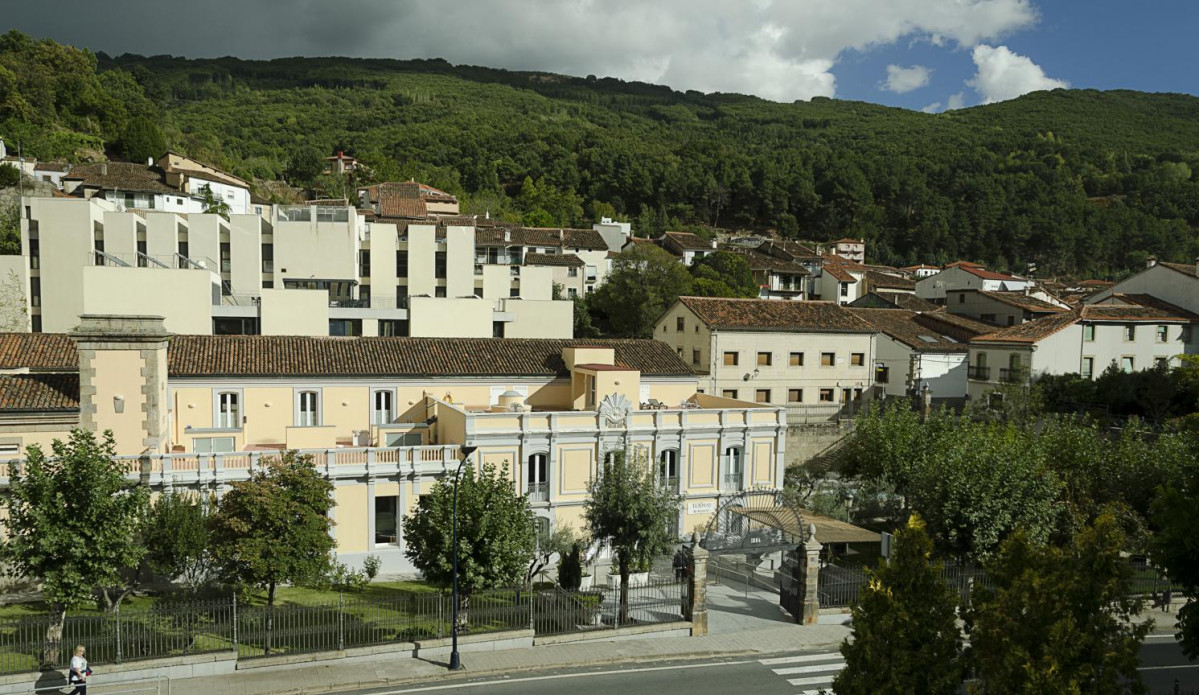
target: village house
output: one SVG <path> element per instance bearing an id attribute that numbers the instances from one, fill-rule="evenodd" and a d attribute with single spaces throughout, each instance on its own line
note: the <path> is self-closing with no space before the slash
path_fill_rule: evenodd
<path id="1" fill-rule="evenodd" d="M 935 301 L 944 301 L 947 291 L 959 289 L 976 289 L 990 291 L 1023 291 L 1034 286 L 1034 282 L 1029 279 L 988 270 L 979 264 L 964 261 L 960 261 L 949 265 L 938 273 L 916 281 L 916 293 L 919 297 Z"/>
<path id="2" fill-rule="evenodd" d="M 1017 292 L 991 291 L 974 289 L 947 290 L 945 308 L 952 313 L 970 317 L 989 324 L 1003 326 L 1010 326 L 1070 310 L 1066 303 L 1056 300 L 1048 302 L 1049 296 L 1042 294 L 1045 299 L 1032 295 L 1029 291 Z"/>

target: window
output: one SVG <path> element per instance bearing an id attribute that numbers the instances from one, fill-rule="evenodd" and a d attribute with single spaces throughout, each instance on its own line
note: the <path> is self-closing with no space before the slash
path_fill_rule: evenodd
<path id="1" fill-rule="evenodd" d="M 958 295 L 959 303 L 965 303 L 965 297 L 964 293 L 959 293 Z"/>
<path id="2" fill-rule="evenodd" d="M 40 314 L 35 314 L 31 316 L 31 332 L 36 333 L 42 333 L 42 318 Z"/>
<path id="3" fill-rule="evenodd" d="M 736 489 L 741 486 L 743 469 L 742 462 L 742 448 L 734 446 L 729 446 L 724 449 L 724 465 L 723 488 L 728 489 Z"/>
<path id="4" fill-rule="evenodd" d="M 849 294 L 849 283 L 843 281 L 840 285 L 840 297 L 847 297 Z"/>
<path id="5" fill-rule="evenodd" d="M 1135 369 L 1135 362 L 1134 357 L 1130 356 L 1125 356 L 1121 358 L 1121 367 L 1122 371 L 1127 372 L 1133 372 Z"/>
<path id="6" fill-rule="evenodd" d="M 824 402 L 829 403 L 835 402 L 834 389 L 828 388 L 820 389 L 819 397 L 820 402 Z"/>
<path id="7" fill-rule="evenodd" d="M 211 438 L 197 438 L 193 440 L 193 453 L 207 454 L 222 453 L 229 453 L 234 451 L 235 441 L 234 437 L 215 437 Z"/>
<path id="8" fill-rule="evenodd" d="M 520 298 L 520 288 L 516 287 L 512 287 L 514 288 L 510 288 L 510 292 L 509 294 L 510 298 Z"/>
<path id="9" fill-rule="evenodd" d="M 298 413 L 297 426 L 304 427 L 314 427 L 320 425 L 319 401 L 319 393 L 315 391 L 303 391 L 298 394 Z"/>
<path id="10" fill-rule="evenodd" d="M 31 269 L 40 269 L 40 243 L 38 239 L 29 239 L 29 264 Z"/>
<path id="11" fill-rule="evenodd" d="M 757 352 L 757 362 L 758 366 L 772 366 L 772 352 Z"/>
<path id="12" fill-rule="evenodd" d="M 378 323 L 378 335 L 382 337 L 404 337 L 408 335 L 408 321 L 404 320 L 385 320 L 381 319 Z"/>
<path id="13" fill-rule="evenodd" d="M 220 270 L 223 273 L 227 273 L 231 271 L 231 246 L 229 242 L 219 242 Z"/>
<path id="14" fill-rule="evenodd" d="M 825 352 L 821 354 L 821 366 L 835 366 L 835 353 Z"/>
<path id="15" fill-rule="evenodd" d="M 1015 317 L 1012 315 L 1008 315 L 1007 318 L 1007 325 L 1012 327 L 1015 323 Z"/>
<path id="16" fill-rule="evenodd" d="M 789 366 L 804 366 L 804 352 L 791 352 L 789 356 Z"/>
<path id="17" fill-rule="evenodd" d="M 1085 324 L 1083 327 L 1083 340 L 1086 342 L 1093 342 L 1095 339 L 1095 328 L 1094 324 Z"/>
<path id="18" fill-rule="evenodd" d="M 1094 371 L 1094 357 L 1082 357 L 1081 376 L 1086 379 L 1092 379 Z"/>
<path id="19" fill-rule="evenodd" d="M 29 277 L 30 293 L 30 307 L 41 307 L 40 277 Z"/>
<path id="20" fill-rule="evenodd" d="M 405 278 L 408 277 L 408 251 L 397 250 L 396 253 L 396 276 Z"/>
<path id="21" fill-rule="evenodd" d="M 434 297 L 441 298 L 445 298 L 447 295 L 447 288 L 442 286 L 443 287 L 434 287 Z"/>
<path id="22" fill-rule="evenodd" d="M 362 319 L 329 319 L 329 335 L 341 337 L 356 337 L 362 335 Z"/>
<path id="23" fill-rule="evenodd" d="M 569 267 L 567 273 L 568 277 L 573 278 L 578 276 L 578 267 Z M 683 319 L 679 319 L 680 321 Z"/>
<path id="24" fill-rule="evenodd" d="M 1167 342 L 1168 334 L 1168 327 L 1164 325 L 1160 325 L 1156 327 L 1156 342 L 1161 343 Z"/>
<path id="25" fill-rule="evenodd" d="M 803 389 L 788 389 L 788 403 L 803 403 Z"/>
<path id="26" fill-rule="evenodd" d="M 683 348 L 680 346 L 676 348 L 676 350 L 678 355 L 681 359 L 683 356 Z"/>
<path id="27" fill-rule="evenodd" d="M 1154 358 L 1154 363 L 1155 369 L 1166 369 L 1168 366 L 1168 358 L 1159 356 Z"/>
<path id="28" fill-rule="evenodd" d="M 726 398 L 734 399 L 738 398 L 738 389 L 723 389 L 722 392 L 722 396 Z"/>
<path id="29" fill-rule="evenodd" d="M 724 366 L 737 366 L 739 362 L 739 352 L 724 352 L 723 357 L 723 362 Z"/>
<path id="30" fill-rule="evenodd" d="M 501 338 L 505 337 L 505 323 L 501 321 L 493 321 L 493 338 Z"/>
<path id="31" fill-rule="evenodd" d="M 851 366 L 864 366 L 864 353 L 851 353 Z"/>
<path id="32" fill-rule="evenodd" d="M 695 366 L 700 364 L 700 358 L 701 354 L 699 348 L 693 348 L 692 353 L 692 362 Z"/>
<path id="33" fill-rule="evenodd" d="M 372 423 L 376 425 L 383 425 L 391 423 L 393 419 L 393 392 L 389 390 L 378 390 L 373 393 L 373 408 Z"/>
<path id="34" fill-rule="evenodd" d="M 529 456 L 526 471 L 527 494 L 534 501 L 548 501 L 548 457 L 546 453 L 537 453 Z"/>
<path id="35" fill-rule="evenodd" d="M 681 332 L 685 331 L 685 318 L 681 316 L 676 318 L 676 331 Z"/>
<path id="36" fill-rule="evenodd" d="M 1135 325 L 1131 324 L 1126 324 L 1123 329 L 1124 341 L 1135 341 Z"/>
<path id="37" fill-rule="evenodd" d="M 366 249 L 360 249 L 358 258 L 359 268 L 359 276 L 365 278 L 370 277 L 371 273 L 370 251 Z"/>
<path id="38" fill-rule="evenodd" d="M 435 279 L 444 279 L 447 277 L 446 258 L 446 252 L 442 251 L 437 251 L 435 254 Z"/>
<path id="39" fill-rule="evenodd" d="M 755 402 L 760 403 L 770 403 L 771 399 L 771 389 L 756 389 L 755 394 Z"/>
<path id="40" fill-rule="evenodd" d="M 217 416 L 216 427 L 226 429 L 235 429 L 241 427 L 239 403 L 239 394 L 236 392 L 222 392 L 218 393 Z"/>
<path id="41" fill-rule="evenodd" d="M 673 478 L 677 485 L 678 469 L 678 451 L 674 449 L 668 449 L 662 451 L 659 456 L 659 462 L 658 473 L 660 481 L 667 485 Z"/>
<path id="42" fill-rule="evenodd" d="M 981 320 L 988 323 L 996 323 L 996 314 L 992 313 L 983 313 L 979 316 Z"/>
<path id="43" fill-rule="evenodd" d="M 398 496 L 375 496 L 374 511 L 375 545 L 389 545 L 397 543 L 397 520 Z"/>
<path id="44" fill-rule="evenodd" d="M 263 243 L 261 246 L 261 251 L 262 273 L 273 273 L 273 243 Z"/>

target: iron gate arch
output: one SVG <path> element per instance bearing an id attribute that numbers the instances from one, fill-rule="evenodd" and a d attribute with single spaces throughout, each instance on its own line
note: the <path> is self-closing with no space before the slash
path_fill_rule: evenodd
<path id="1" fill-rule="evenodd" d="M 781 489 L 757 488 L 743 491 L 721 502 L 709 521 L 699 544 L 712 555 L 729 554 L 762 555 L 779 551 L 793 551 L 803 540 L 802 514 L 798 506 L 788 501 Z"/>

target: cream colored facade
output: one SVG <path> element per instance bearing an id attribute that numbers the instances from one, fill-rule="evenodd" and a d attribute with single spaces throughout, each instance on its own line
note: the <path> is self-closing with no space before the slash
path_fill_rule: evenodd
<path id="1" fill-rule="evenodd" d="M 227 221 L 216 215 L 140 210 L 134 213 L 100 198 L 26 198 L 22 210 L 22 256 L 31 331 L 68 333 L 84 313 L 163 315 L 171 332 L 210 334 L 544 337 L 569 337 L 573 329 L 573 302 L 553 299 L 555 267 L 525 264 L 525 251 L 564 253 L 574 250 L 561 245 L 589 233 L 602 243 L 598 233 L 587 230 L 532 230 L 545 246 L 512 247 L 491 255 L 479 241 L 474 223 L 464 218 L 398 224 L 368 222 L 352 207 L 312 206 L 273 206 L 270 219 L 251 214 L 232 214 Z M 578 254 L 584 261 L 582 290 L 602 281 L 604 251 L 579 246 Z"/>
<path id="2" fill-rule="evenodd" d="M 182 355 L 168 359 L 167 335 L 155 318 L 88 317 L 74 335 L 79 360 L 80 404 L 77 414 L 0 412 L 0 446 L 48 445 L 51 439 L 66 437 L 71 426 L 114 430 L 120 454 L 127 455 L 131 479 L 142 479 L 157 490 L 184 489 L 220 493 L 283 448 L 306 451 L 336 486 L 335 533 L 341 560 L 356 565 L 369 553 L 379 556 L 388 572 L 409 572 L 400 520 L 437 481 L 457 468 L 463 445 L 477 447 L 470 463 L 506 466 L 518 490 L 528 496 L 536 517 L 579 527 L 588 482 L 611 453 L 626 450 L 651 461 L 665 485 L 675 486 L 684 498 L 677 518 L 680 535 L 708 522 L 713 503 L 749 487 L 781 488 L 784 474 L 786 415 L 781 408 L 696 393 L 696 379 L 671 359 L 667 348 L 646 340 L 633 347 L 570 342 L 553 358 L 561 360 L 557 374 L 472 376 L 379 375 L 338 377 L 291 373 L 284 376 L 205 376 L 194 374 L 231 357 L 245 372 L 264 369 L 253 357 L 254 344 L 274 338 L 212 337 L 174 338 Z M 622 349 L 646 350 L 657 371 L 649 374 L 623 365 Z M 338 340 L 289 338 L 302 353 L 337 349 Z M 552 342 L 556 351 L 561 341 L 528 341 L 527 351 Z M 0 487 L 7 483 L 7 464 L 0 460 Z M 651 409 L 642 406 L 653 400 L 667 406 Z"/>

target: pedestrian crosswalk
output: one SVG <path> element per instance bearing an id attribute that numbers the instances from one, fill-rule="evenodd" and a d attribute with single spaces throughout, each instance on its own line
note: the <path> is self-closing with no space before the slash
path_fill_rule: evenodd
<path id="1" fill-rule="evenodd" d="M 759 663 L 771 667 L 774 674 L 786 678 L 789 685 L 801 688 L 797 695 L 818 695 L 822 692 L 831 693 L 833 679 L 845 666 L 843 657 L 837 651 L 828 653 L 810 654 L 762 659 Z"/>

